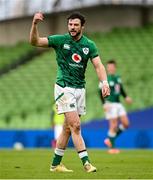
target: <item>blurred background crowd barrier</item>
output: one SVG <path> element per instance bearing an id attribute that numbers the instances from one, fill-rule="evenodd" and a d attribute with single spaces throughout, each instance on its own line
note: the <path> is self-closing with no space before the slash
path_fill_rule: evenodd
<path id="1" fill-rule="evenodd" d="M 8 41 L 10 44 L 14 44 L 19 41 L 27 41 L 29 35 L 29 31 L 31 24 L 32 17 L 34 13 L 40 11 L 45 14 L 45 20 L 42 26 L 40 26 L 40 31 L 44 36 L 53 33 L 64 33 L 67 29 L 65 21 L 67 16 L 70 12 L 74 10 L 78 10 L 83 13 L 86 17 L 88 21 L 87 22 L 85 31 L 90 32 L 102 32 L 111 31 L 112 28 L 117 27 L 139 27 L 146 24 L 153 22 L 153 0 L 128 0 L 94 0 L 96 1 L 88 0 L 53 0 L 49 0 L 45 1 L 41 0 L 13 0 L 15 1 L 7 0 L 0 0 L 0 44 L 7 45 Z"/>
<path id="2" fill-rule="evenodd" d="M 58 12 L 76 9 L 79 8 L 84 8 L 102 5 L 131 5 L 148 6 L 153 5 L 153 1 L 151 0 L 93 0 L 95 1 L 89 0 L 46 0 L 48 1 L 40 0 L 32 0 L 34 1 L 28 0 L 13 0 L 15 1 L 7 0 L 1 0 L 0 3 L 0 19 L 3 20 L 10 19 L 14 18 L 27 16 L 31 15 L 35 12 L 38 11 L 42 11 L 45 13 L 49 13 Z"/>

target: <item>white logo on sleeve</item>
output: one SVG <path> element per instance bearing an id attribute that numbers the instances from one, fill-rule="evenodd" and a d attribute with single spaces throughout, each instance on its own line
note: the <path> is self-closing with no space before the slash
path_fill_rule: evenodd
<path id="1" fill-rule="evenodd" d="M 75 53 L 72 55 L 72 60 L 77 63 L 79 63 L 82 59 L 80 55 Z"/>
<path id="2" fill-rule="evenodd" d="M 89 48 L 86 48 L 86 47 L 82 49 L 84 54 L 87 55 L 89 52 Z"/>

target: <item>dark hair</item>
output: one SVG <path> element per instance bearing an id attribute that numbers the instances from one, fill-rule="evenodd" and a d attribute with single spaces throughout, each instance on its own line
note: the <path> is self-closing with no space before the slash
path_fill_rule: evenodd
<path id="1" fill-rule="evenodd" d="M 107 64 L 114 64 L 116 67 L 116 61 L 113 59 L 109 60 L 108 59 Z"/>
<path id="2" fill-rule="evenodd" d="M 85 21 L 85 17 L 80 13 L 78 12 L 74 12 L 68 16 L 67 19 L 69 22 L 69 19 L 77 19 L 75 18 L 80 19 L 81 23 L 81 27 L 82 26 L 84 25 L 86 20 Z"/>

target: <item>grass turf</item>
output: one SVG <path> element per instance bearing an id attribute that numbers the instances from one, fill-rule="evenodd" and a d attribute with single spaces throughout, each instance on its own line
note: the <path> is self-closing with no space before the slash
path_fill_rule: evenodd
<path id="1" fill-rule="evenodd" d="M 39 149 L 40 150 L 24 150 L 20 151 L 10 150 L 0 150 L 0 179 L 149 179 L 153 178 L 153 171 L 152 167 L 153 163 L 153 150 L 122 150 L 120 154 L 112 155 L 107 154 L 106 150 L 97 150 L 93 149 L 88 151 L 93 164 L 97 167 L 98 171 L 94 173 L 87 174 L 83 169 L 82 165 L 75 150 L 70 149 L 66 151 L 63 159 L 63 163 L 69 168 L 75 171 L 72 173 L 53 173 L 49 171 L 49 165 L 53 155 L 53 150 Z"/>

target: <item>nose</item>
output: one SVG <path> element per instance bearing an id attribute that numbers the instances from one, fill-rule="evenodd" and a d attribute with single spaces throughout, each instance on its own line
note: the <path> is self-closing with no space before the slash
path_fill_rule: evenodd
<path id="1" fill-rule="evenodd" d="M 73 30 L 75 28 L 74 24 L 72 24 L 71 27 Z"/>

